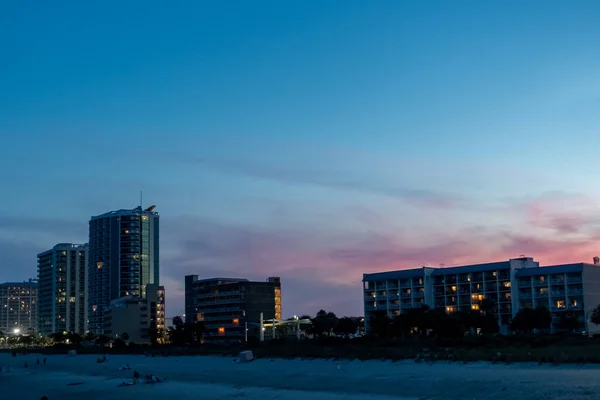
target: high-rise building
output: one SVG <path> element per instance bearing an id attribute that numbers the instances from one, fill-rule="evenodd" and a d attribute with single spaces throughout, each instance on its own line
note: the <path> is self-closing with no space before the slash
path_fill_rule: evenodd
<path id="1" fill-rule="evenodd" d="M 37 282 L 31 279 L 27 282 L 7 282 L 0 285 L 0 331 L 6 334 L 35 334 L 37 331 Z"/>
<path id="2" fill-rule="evenodd" d="M 85 334 L 87 330 L 87 310 L 86 291 L 88 283 L 87 277 L 88 265 L 88 245 L 61 243 L 46 251 L 38 254 L 38 323 L 39 333 L 45 336 L 58 332 L 69 332 L 81 334 Z"/>
<path id="3" fill-rule="evenodd" d="M 129 296 L 145 298 L 146 285 L 151 284 L 159 285 L 159 216 L 153 206 L 146 209 L 139 207 L 129 210 L 123 209 L 92 217 L 89 223 L 89 273 L 88 301 L 89 331 L 98 334 L 104 333 L 104 313 L 108 308 L 113 300 Z"/>
<path id="4" fill-rule="evenodd" d="M 246 279 L 228 278 L 216 278 L 199 280 L 197 275 L 187 275 L 185 279 L 185 323 L 203 322 L 206 329 L 203 340 L 207 342 L 213 341 L 224 342 L 234 342 L 245 340 L 246 330 L 253 336 L 257 335 L 261 314 L 264 320 L 282 319 L 281 298 L 281 282 L 279 277 L 271 277 L 265 282 L 251 282 Z"/>

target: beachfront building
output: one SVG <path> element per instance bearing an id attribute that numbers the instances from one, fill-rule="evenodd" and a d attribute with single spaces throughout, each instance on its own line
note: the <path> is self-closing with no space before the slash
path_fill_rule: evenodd
<path id="1" fill-rule="evenodd" d="M 521 308 L 532 307 L 543 305 L 550 310 L 553 317 L 551 331 L 559 331 L 561 322 L 565 315 L 576 318 L 579 324 L 575 330 L 591 334 L 596 333 L 599 329 L 588 320 L 592 310 L 600 304 L 600 261 L 595 257 L 593 265 L 585 263 L 540 267 L 539 263 L 528 257 L 523 257 L 501 262 L 442 268 L 424 267 L 420 268 L 367 274 L 363 274 L 363 286 L 365 326 L 368 333 L 370 320 L 377 311 L 384 311 L 391 318 L 406 310 L 426 305 L 431 308 L 442 309 L 449 313 L 460 311 L 480 310 L 484 300 L 493 305 L 493 312 L 497 318 L 502 332 L 508 332 L 511 320 Z"/>
<path id="2" fill-rule="evenodd" d="M 37 333 L 37 296 L 38 284 L 32 279 L 26 282 L 8 282 L 0 284 L 0 331 L 4 335 L 27 334 L 33 334 Z"/>
<path id="3" fill-rule="evenodd" d="M 126 296 L 118 299 L 112 300 L 110 306 L 105 310 L 104 317 L 104 333 L 112 339 L 121 338 L 139 344 L 151 344 L 154 342 L 163 342 L 160 330 L 164 330 L 164 307 L 165 291 L 164 287 L 150 284 L 145 287 L 145 297 L 133 296 Z"/>
<path id="4" fill-rule="evenodd" d="M 38 328 L 41 335 L 48 336 L 57 332 L 70 332 L 84 335 L 87 330 L 87 305 L 85 293 L 87 288 L 88 248 L 87 244 L 82 245 L 67 243 L 61 243 L 48 250 L 38 254 Z"/>
<path id="5" fill-rule="evenodd" d="M 279 277 L 270 277 L 264 282 L 252 282 L 246 279 L 232 278 L 222 278 L 198 279 L 198 275 L 187 275 L 185 279 L 185 323 L 203 322 L 205 329 L 203 337 L 203 342 L 217 342 L 221 343 L 245 341 L 247 337 L 259 337 L 259 332 L 261 313 L 264 320 L 282 319 L 281 300 L 281 282 Z"/>
<path id="6" fill-rule="evenodd" d="M 111 305 L 111 301 L 130 296 L 144 298 L 147 284 L 159 285 L 159 216 L 153 206 L 146 209 L 139 207 L 132 209 L 123 209 L 92 217 L 89 223 L 88 304 L 89 331 L 96 334 L 102 334 L 104 325 L 104 313 Z"/>

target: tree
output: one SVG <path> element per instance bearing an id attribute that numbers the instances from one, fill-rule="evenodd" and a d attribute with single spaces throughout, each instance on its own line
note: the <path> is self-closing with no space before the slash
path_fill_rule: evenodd
<path id="1" fill-rule="evenodd" d="M 551 326 L 552 320 L 552 315 L 550 311 L 545 306 L 539 306 L 535 308 L 533 317 L 534 317 L 533 325 L 535 329 L 544 330 L 549 330 Z"/>
<path id="2" fill-rule="evenodd" d="M 100 335 L 96 338 L 95 343 L 96 345 L 100 347 L 104 347 L 105 346 L 110 342 L 110 338 L 108 336 L 104 335 Z"/>
<path id="3" fill-rule="evenodd" d="M 600 325 L 600 305 L 598 305 L 592 312 L 590 317 L 590 321 L 596 325 Z"/>
<path id="4" fill-rule="evenodd" d="M 358 328 L 356 318 L 344 317 L 338 320 L 334 330 L 335 334 L 341 334 L 345 335 L 352 334 L 356 332 Z"/>
<path id="5" fill-rule="evenodd" d="M 194 336 L 195 342 L 197 343 L 201 343 L 202 341 L 203 336 L 206 331 L 206 329 L 205 325 L 203 321 L 196 321 L 193 326 Z"/>
<path id="6" fill-rule="evenodd" d="M 333 328 L 337 325 L 338 319 L 336 315 L 331 312 L 327 312 L 324 310 L 320 310 L 317 314 L 315 318 L 312 319 L 312 327 L 309 329 L 311 334 L 312 333 L 316 335 L 321 335 L 325 333 L 329 334 Z"/>
<path id="7" fill-rule="evenodd" d="M 113 342 L 113 347 L 118 348 L 122 348 L 126 347 L 126 343 L 123 339 L 119 338 L 116 338 Z"/>
<path id="8" fill-rule="evenodd" d="M 536 327 L 536 314 L 534 310 L 530 308 L 521 308 L 517 313 L 513 319 L 511 323 L 511 329 L 518 332 L 525 333 L 531 333 Z"/>
<path id="9" fill-rule="evenodd" d="M 369 322 L 371 329 L 371 333 L 378 337 L 385 338 L 389 338 L 391 333 L 391 322 L 388 316 L 386 311 L 379 310 L 374 313 Z"/>
<path id="10" fill-rule="evenodd" d="M 123 332 L 120 336 L 121 339 L 125 341 L 128 341 L 130 338 L 129 334 L 127 332 Z"/>
<path id="11" fill-rule="evenodd" d="M 580 327 L 579 320 L 578 322 L 577 316 L 566 313 L 562 313 L 560 320 L 558 324 L 558 328 L 564 330 L 568 334 L 569 334 Z"/>
<path id="12" fill-rule="evenodd" d="M 52 334 L 51 335 L 52 340 L 56 343 L 64 343 L 68 338 L 65 332 L 56 332 Z"/>

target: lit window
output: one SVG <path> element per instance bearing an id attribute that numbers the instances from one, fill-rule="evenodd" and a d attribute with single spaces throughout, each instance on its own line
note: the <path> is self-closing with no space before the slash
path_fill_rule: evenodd
<path id="1" fill-rule="evenodd" d="M 457 289 L 457 287 L 456 286 L 452 286 L 451 288 L 453 292 L 454 290 L 454 293 Z"/>
<path id="2" fill-rule="evenodd" d="M 97 262 L 97 269 L 102 269 L 103 265 L 103 263 L 101 262 Z"/>
<path id="3" fill-rule="evenodd" d="M 97 306 L 95 305 L 92 306 L 92 311 L 95 312 L 97 311 Z"/>
<path id="4" fill-rule="evenodd" d="M 131 232 L 129 230 L 125 230 L 124 232 L 125 234 L 129 234 Z"/>
<path id="5" fill-rule="evenodd" d="M 556 302 L 556 307 L 559 308 L 565 308 L 565 301 L 561 300 L 560 300 Z"/>
<path id="6" fill-rule="evenodd" d="M 495 277 L 497 276 L 497 272 L 495 270 L 493 273 L 494 278 Z"/>
<path id="7" fill-rule="evenodd" d="M 511 286 L 511 282 L 505 282 L 504 285 L 505 288 L 510 288 Z"/>
<path id="8" fill-rule="evenodd" d="M 235 325 L 239 324 L 239 319 L 238 318 L 234 318 L 233 320 L 233 324 L 237 324 Z"/>
<path id="9" fill-rule="evenodd" d="M 479 310 L 480 308 L 479 304 L 473 304 L 472 306 L 472 310 Z"/>
<path id="10" fill-rule="evenodd" d="M 225 333 L 225 328 L 223 327 L 219 327 L 218 329 L 218 333 L 221 334 Z"/>

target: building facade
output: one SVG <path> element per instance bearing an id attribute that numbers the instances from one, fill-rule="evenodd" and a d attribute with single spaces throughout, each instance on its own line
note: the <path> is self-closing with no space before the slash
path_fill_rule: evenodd
<path id="1" fill-rule="evenodd" d="M 103 333 L 104 321 L 104 313 L 113 300 L 129 296 L 145 298 L 146 285 L 152 284 L 159 285 L 159 217 L 153 206 L 144 210 L 140 207 L 130 210 L 119 210 L 92 217 L 89 223 L 88 305 L 89 325 L 89 330 L 94 333 L 99 334 Z"/>
<path id="2" fill-rule="evenodd" d="M 84 335 L 87 330 L 88 315 L 86 294 L 88 283 L 87 277 L 89 248 L 87 244 L 82 245 L 66 243 L 61 243 L 38 255 L 38 328 L 41 335 L 48 336 L 57 332 L 70 332 Z"/>
<path id="3" fill-rule="evenodd" d="M 262 312 L 263 320 L 274 319 L 281 319 L 282 315 L 281 300 L 281 278 L 275 277 L 268 278 L 266 282 L 252 282 L 246 279 L 226 278 L 216 278 L 199 280 L 197 275 L 190 275 L 185 277 L 185 323 L 203 322 L 206 330 L 203 340 L 207 342 L 234 342 L 245 341 L 247 332 L 252 336 L 258 337 L 258 328 Z"/>
<path id="4" fill-rule="evenodd" d="M 377 311 L 385 311 L 391 319 L 405 310 L 426 305 L 431 308 L 442 309 L 449 313 L 460 311 L 479 310 L 484 300 L 493 305 L 493 310 L 502 332 L 508 332 L 511 320 L 521 308 L 543 305 L 551 311 L 553 317 L 551 331 L 560 331 L 560 322 L 563 315 L 575 316 L 579 322 L 578 330 L 591 334 L 599 330 L 589 320 L 590 312 L 600 304 L 600 263 L 596 259 L 594 264 L 574 264 L 542 267 L 531 258 L 523 257 L 500 262 L 445 268 L 433 268 L 425 267 L 414 269 L 368 274 L 363 274 L 363 287 L 365 322 L 365 329 L 369 332 L 369 321 Z"/>
<path id="5" fill-rule="evenodd" d="M 6 335 L 11 334 L 36 334 L 38 329 L 37 324 L 38 320 L 37 315 L 37 296 L 38 284 L 31 279 L 27 282 L 7 282 L 0 285 L 0 331 Z"/>
<path id="6" fill-rule="evenodd" d="M 164 329 L 164 304 L 165 292 L 164 287 L 150 284 L 144 289 L 145 297 L 129 296 L 112 300 L 110 306 L 105 310 L 104 321 L 104 333 L 113 339 L 120 337 L 127 332 L 128 340 L 140 344 L 152 344 L 153 341 L 161 341 L 159 335 L 159 330 Z M 162 329 L 161 327 L 161 311 L 162 310 Z"/>

